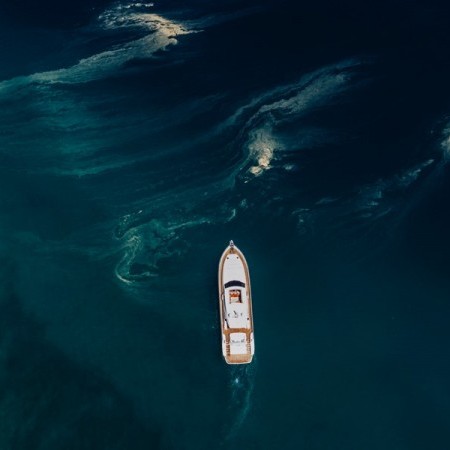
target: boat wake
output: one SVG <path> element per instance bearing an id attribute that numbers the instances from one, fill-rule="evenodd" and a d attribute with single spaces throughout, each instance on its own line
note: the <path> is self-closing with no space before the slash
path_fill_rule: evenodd
<path id="1" fill-rule="evenodd" d="M 256 358 L 253 363 L 248 365 L 239 365 L 230 367 L 230 380 L 229 385 L 231 400 L 228 409 L 231 423 L 227 425 L 227 429 L 225 441 L 232 440 L 238 433 L 245 421 L 251 409 L 253 392 L 254 388 L 256 371 Z"/>

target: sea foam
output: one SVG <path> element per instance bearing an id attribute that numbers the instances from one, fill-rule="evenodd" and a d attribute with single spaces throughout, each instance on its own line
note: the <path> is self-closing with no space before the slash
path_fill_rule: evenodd
<path id="1" fill-rule="evenodd" d="M 0 93 L 6 89 L 23 86 L 27 84 L 43 83 L 48 84 L 57 83 L 70 84 L 85 83 L 112 76 L 124 67 L 126 63 L 135 59 L 144 59 L 153 57 L 157 52 L 166 51 L 170 46 L 177 45 L 179 37 L 196 31 L 189 28 L 183 24 L 169 19 L 157 14 L 142 12 L 142 8 L 146 9 L 152 6 L 151 4 L 142 4 L 138 3 L 125 6 L 116 6 L 103 12 L 98 19 L 98 24 L 90 26 L 104 31 L 106 37 L 112 32 L 131 32 L 138 37 L 121 44 L 114 44 L 104 50 L 81 59 L 75 64 L 71 66 L 17 77 L 0 83 Z"/>

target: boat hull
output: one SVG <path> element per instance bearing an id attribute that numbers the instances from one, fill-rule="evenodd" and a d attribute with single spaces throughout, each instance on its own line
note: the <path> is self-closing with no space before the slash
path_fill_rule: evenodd
<path id="1" fill-rule="evenodd" d="M 222 354 L 227 364 L 247 364 L 251 362 L 255 352 L 251 286 L 248 265 L 242 252 L 231 241 L 229 246 L 225 250 L 220 258 L 218 274 L 219 304 L 221 326 Z"/>

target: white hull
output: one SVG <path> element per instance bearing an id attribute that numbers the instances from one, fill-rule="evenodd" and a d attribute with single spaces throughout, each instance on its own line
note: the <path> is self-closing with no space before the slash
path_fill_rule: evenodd
<path id="1" fill-rule="evenodd" d="M 222 340 L 222 353 L 226 362 L 230 364 L 246 364 L 251 362 L 254 354 L 254 335 L 251 290 L 249 271 L 247 263 L 243 254 L 231 241 L 229 246 L 225 250 L 220 259 L 218 275 L 219 287 L 219 300 Z"/>

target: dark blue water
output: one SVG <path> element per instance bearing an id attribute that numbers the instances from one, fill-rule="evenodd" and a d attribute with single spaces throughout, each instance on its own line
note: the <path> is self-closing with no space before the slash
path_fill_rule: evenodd
<path id="1" fill-rule="evenodd" d="M 449 449 L 450 445 L 450 328 L 450 212 L 450 56 L 449 7 L 443 2 L 265 2 L 247 0 L 139 3 L 86 0 L 71 3 L 26 1 L 0 4 L 0 449 L 198 449 L 215 448 L 349 450 Z M 253 285 L 256 357 L 250 366 L 228 367 L 221 358 L 216 278 L 218 258 L 231 238 L 248 257 Z"/>

